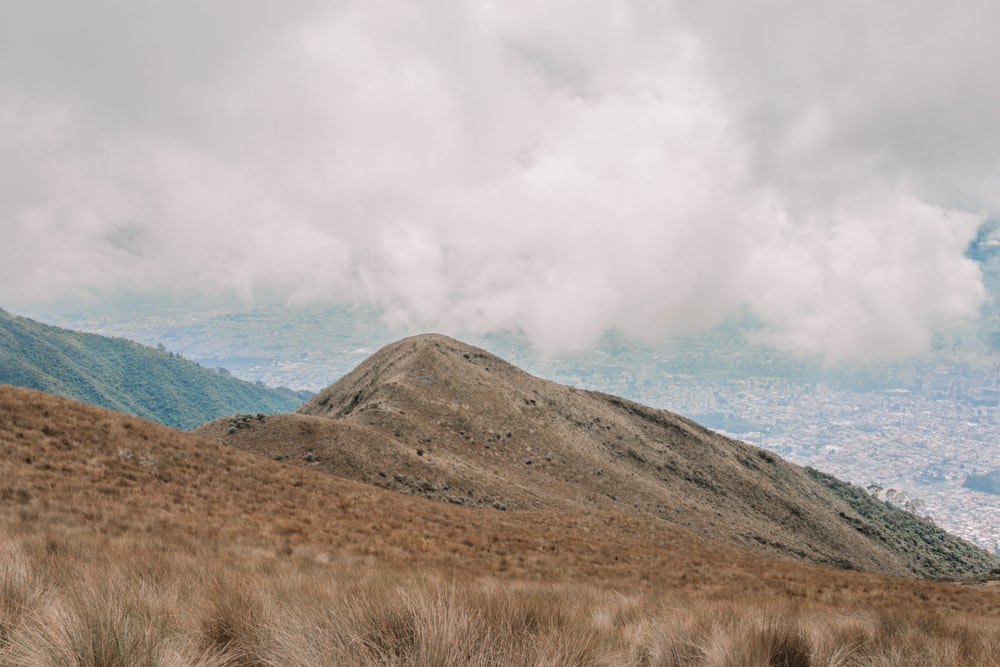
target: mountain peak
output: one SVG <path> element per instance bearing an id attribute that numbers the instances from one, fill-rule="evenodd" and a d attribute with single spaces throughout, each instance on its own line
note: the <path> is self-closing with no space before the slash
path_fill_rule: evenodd
<path id="1" fill-rule="evenodd" d="M 221 421 L 208 425 L 200 432 L 237 446 L 394 490 L 462 505 L 501 509 L 615 511 L 640 514 L 769 556 L 889 574 L 955 578 L 990 571 L 1000 561 L 917 517 L 891 507 L 834 478 L 789 463 L 768 451 L 722 436 L 680 416 L 614 396 L 572 388 L 532 376 L 484 350 L 436 333 L 407 338 L 384 347 L 287 417 L 236 429 Z"/>
<path id="2" fill-rule="evenodd" d="M 390 396 L 392 389 L 402 386 L 417 387 L 435 394 L 450 393 L 458 395 L 485 381 L 484 374 L 524 376 L 519 380 L 527 382 L 534 378 L 489 352 L 441 334 L 428 333 L 409 337 L 388 345 L 377 351 L 339 381 L 319 392 L 296 411 L 301 414 L 341 418 L 353 412 L 373 407 L 386 407 L 391 404 Z"/>

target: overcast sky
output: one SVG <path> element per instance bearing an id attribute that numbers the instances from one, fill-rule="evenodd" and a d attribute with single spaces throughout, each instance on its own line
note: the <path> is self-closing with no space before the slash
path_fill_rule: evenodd
<path id="1" fill-rule="evenodd" d="M 542 348 L 584 347 L 610 327 L 653 339 L 705 328 L 742 309 L 760 317 L 774 342 L 837 359 L 922 351 L 932 327 L 971 316 L 985 296 L 977 266 L 963 256 L 979 225 L 1000 212 L 1000 39 L 1000 3 L 985 1 L 862 0 L 618 1 L 392 1 L 4 0 L 0 27 L 0 307 L 15 309 L 67 298 L 106 298 L 126 291 L 232 293 L 249 302 L 267 292 L 293 301 L 353 301 L 381 305 L 390 317 L 449 331 L 521 328 Z"/>

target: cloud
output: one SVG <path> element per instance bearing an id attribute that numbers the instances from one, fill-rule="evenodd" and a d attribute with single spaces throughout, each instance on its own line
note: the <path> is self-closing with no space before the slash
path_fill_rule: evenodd
<path id="1" fill-rule="evenodd" d="M 585 348 L 609 327 L 652 339 L 705 329 L 746 308 L 761 320 L 768 340 L 838 359 L 916 353 L 926 348 L 932 327 L 974 315 L 984 296 L 979 270 L 964 254 L 982 222 L 1000 212 L 1000 138 L 991 128 L 1000 111 L 1000 91 L 989 79 L 1000 48 L 987 32 L 1000 18 L 992 3 L 965 1 L 942 10 L 937 3 L 804 3 L 756 0 L 734 6 L 691 2 L 533 3 L 528 7 L 489 2 L 216 3 L 102 0 L 80 8 L 72 2 L 14 0 L 0 29 L 0 297 L 10 307 L 70 296 L 97 298 L 125 290 L 231 292 L 249 300 L 264 292 L 297 301 L 360 301 L 383 307 L 388 318 L 456 332 L 518 327 L 543 349 Z"/>

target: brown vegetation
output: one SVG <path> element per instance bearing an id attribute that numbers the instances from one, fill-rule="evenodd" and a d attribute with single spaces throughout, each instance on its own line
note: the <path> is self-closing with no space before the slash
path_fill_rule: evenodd
<path id="1" fill-rule="evenodd" d="M 669 532 L 676 526 L 768 556 L 890 574 L 945 578 L 987 573 L 1000 566 L 1000 560 L 908 514 L 861 494 L 853 497 L 851 487 L 796 467 L 767 451 L 723 437 L 681 417 L 612 396 L 578 390 L 534 377 L 484 351 L 440 335 L 421 335 L 389 345 L 290 415 L 226 418 L 201 426 L 195 433 L 284 462 L 451 504 L 469 507 L 623 515 Z"/>
<path id="2" fill-rule="evenodd" d="M 645 516 L 603 509 L 502 512 L 446 505 L 283 464 L 140 420 L 29 391 L 0 386 L 0 665 L 425 665 L 687 665 L 838 665 L 989 664 L 1000 651 L 1000 593 L 987 587 L 929 582 L 770 560 Z"/>
<path id="3" fill-rule="evenodd" d="M 688 590 L 657 586 L 625 592 L 586 583 L 545 583 L 419 568 L 414 571 L 351 559 L 325 559 L 304 548 L 283 555 L 203 544 L 177 549 L 156 539 L 108 539 L 94 536 L 53 534 L 38 538 L 23 535 L 5 545 L 0 580 L 0 665 L 197 665 L 206 666 L 267 665 L 797 665 L 991 665 L 1000 650 L 1000 620 L 954 610 L 869 605 L 859 597 L 843 608 L 781 596 L 713 599 Z"/>

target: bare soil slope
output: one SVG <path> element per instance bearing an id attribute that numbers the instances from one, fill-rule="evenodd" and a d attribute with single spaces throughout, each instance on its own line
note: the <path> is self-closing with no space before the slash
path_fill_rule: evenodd
<path id="1" fill-rule="evenodd" d="M 881 573 L 942 578 L 980 575 L 1000 566 L 998 559 L 909 514 L 890 507 L 830 477 L 788 463 L 770 452 L 721 436 L 679 416 L 605 394 L 582 391 L 533 377 L 487 352 L 440 335 L 422 335 L 390 344 L 288 416 L 222 418 L 195 430 L 233 446 L 369 483 L 458 505 L 516 510 L 613 511 L 655 519 L 655 526 L 681 526 L 705 536 L 769 556 Z"/>

